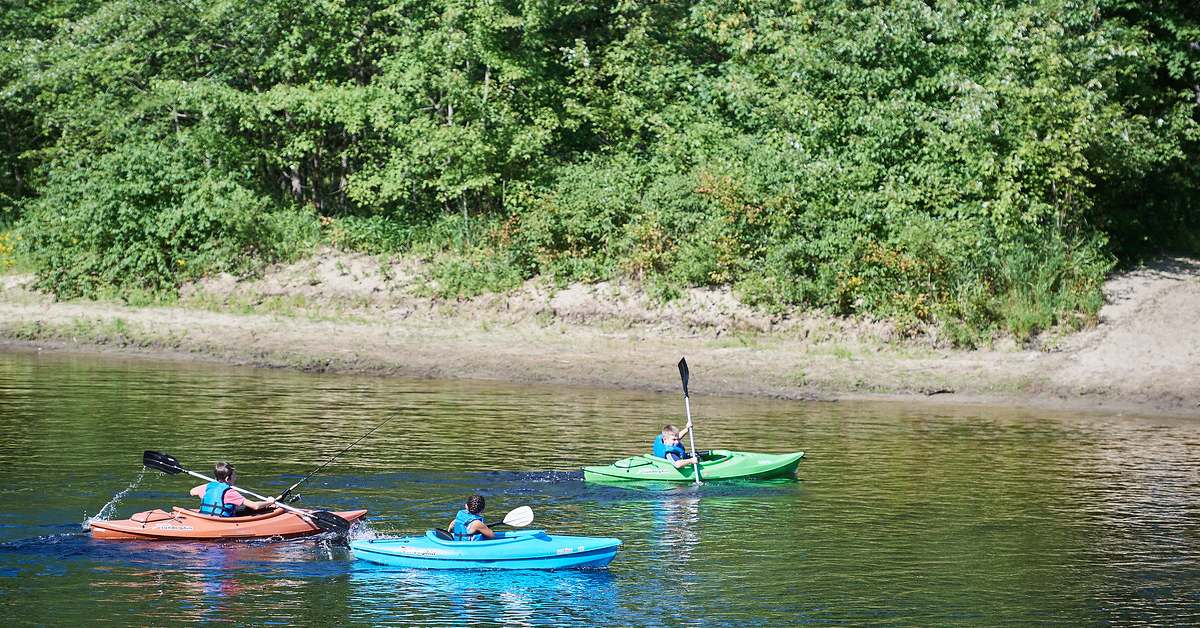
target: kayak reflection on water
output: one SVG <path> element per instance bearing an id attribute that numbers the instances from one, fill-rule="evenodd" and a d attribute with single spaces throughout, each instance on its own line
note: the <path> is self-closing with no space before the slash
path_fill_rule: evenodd
<path id="1" fill-rule="evenodd" d="M 477 569 L 453 571 L 387 568 L 357 560 L 349 578 L 351 616 L 348 623 L 379 623 L 380 617 L 401 624 L 465 625 L 473 622 L 510 625 L 574 625 L 584 622 L 593 625 L 620 625 L 623 611 L 620 602 L 618 579 L 607 570 L 497 570 Z"/>
<path id="2" fill-rule="evenodd" d="M 655 532 L 654 538 L 661 539 L 662 543 L 661 551 L 670 555 L 662 558 L 665 564 L 676 564 L 688 561 L 699 543 L 700 537 L 698 532 L 700 496 L 695 494 L 671 495 L 663 494 L 662 498 L 653 502 L 653 524 Z"/>

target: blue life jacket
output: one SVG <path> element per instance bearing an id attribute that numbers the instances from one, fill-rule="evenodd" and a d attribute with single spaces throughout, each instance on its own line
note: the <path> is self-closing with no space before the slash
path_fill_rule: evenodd
<path id="1" fill-rule="evenodd" d="M 203 496 L 199 512 L 208 515 L 224 517 L 231 517 L 235 515 L 237 506 L 234 504 L 226 503 L 224 499 L 226 492 L 232 488 L 230 484 L 219 482 L 211 482 L 207 484 L 204 496 Z"/>
<path id="2" fill-rule="evenodd" d="M 464 509 L 459 511 L 456 515 L 453 529 L 455 540 L 460 540 L 475 541 L 484 539 L 483 535 L 478 533 L 472 534 L 467 533 L 468 527 L 472 521 L 482 521 L 483 517 L 479 515 L 472 514 L 468 511 Z"/>
<path id="3" fill-rule="evenodd" d="M 670 447 L 666 446 L 662 439 L 661 433 L 655 439 L 653 446 L 653 455 L 662 458 L 667 458 L 668 453 L 673 453 L 681 459 L 688 457 L 686 450 L 680 442 Z"/>

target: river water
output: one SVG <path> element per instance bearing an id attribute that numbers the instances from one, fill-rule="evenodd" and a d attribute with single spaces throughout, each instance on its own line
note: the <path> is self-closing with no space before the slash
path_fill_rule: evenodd
<path id="1" fill-rule="evenodd" d="M 806 403 L 704 396 L 704 365 L 691 365 L 698 448 L 807 452 L 795 480 L 626 488 L 586 484 L 579 469 L 643 451 L 664 422 L 683 423 L 680 395 L 322 375 L 93 357 L 0 352 L 0 608 L 7 624 L 165 624 L 206 620 L 313 625 L 795 625 L 1197 625 L 1200 613 L 1200 420 L 1066 414 L 1017 409 L 846 403 Z M 325 539 L 197 544 L 96 541 L 82 527 L 88 517 L 125 518 L 139 511 L 195 503 L 186 493 L 196 482 L 141 469 L 142 450 L 168 451 L 188 467 L 208 472 L 216 459 L 236 462 L 240 485 L 275 494 L 388 417 L 387 424 L 307 484 L 302 505 L 332 509 L 368 508 L 370 521 L 355 536 L 392 536 L 444 525 L 472 491 L 484 494 L 494 517 L 523 504 L 533 507 L 536 527 L 555 533 L 619 537 L 625 543 L 608 570 L 565 572 L 439 572 L 384 569 L 354 561 L 347 548 Z"/>

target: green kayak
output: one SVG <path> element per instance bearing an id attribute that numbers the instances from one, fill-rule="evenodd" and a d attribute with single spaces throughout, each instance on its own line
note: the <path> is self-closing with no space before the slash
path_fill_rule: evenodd
<path id="1" fill-rule="evenodd" d="M 804 452 L 774 454 L 720 450 L 713 450 L 702 454 L 700 464 L 701 481 L 780 477 L 794 474 Z M 648 453 L 623 459 L 607 466 L 589 466 L 583 468 L 585 480 L 602 481 L 631 481 L 646 480 L 676 482 L 692 482 L 694 477 L 694 468 L 691 464 L 677 470 L 672 463 Z"/>

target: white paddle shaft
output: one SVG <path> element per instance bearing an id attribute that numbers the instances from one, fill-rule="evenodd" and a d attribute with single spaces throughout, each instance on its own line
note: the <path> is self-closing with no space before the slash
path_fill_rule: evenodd
<path id="1" fill-rule="evenodd" d="M 701 482 L 700 472 L 698 464 L 698 458 L 696 452 L 694 438 L 694 430 L 690 413 L 690 398 L 685 394 L 685 410 L 687 419 L 688 433 L 690 444 L 690 451 L 693 458 L 694 476 L 695 482 L 698 486 Z"/>
<path id="2" fill-rule="evenodd" d="M 287 505 L 276 501 L 274 505 L 288 511 L 305 517 L 310 519 L 310 513 Z M 268 498 L 243 488 L 230 485 L 233 489 L 261 500 L 266 500 Z M 184 469 L 183 471 L 195 477 L 211 482 L 216 482 L 217 480 L 208 477 L 196 472 Z"/>

